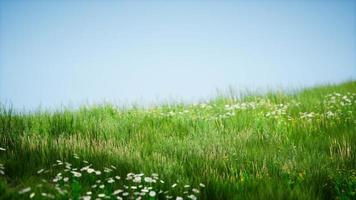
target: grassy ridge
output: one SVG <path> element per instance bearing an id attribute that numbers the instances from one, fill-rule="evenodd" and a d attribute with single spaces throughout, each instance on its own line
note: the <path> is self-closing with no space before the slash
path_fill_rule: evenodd
<path id="1" fill-rule="evenodd" d="M 327 199 L 342 198 L 351 199 L 356 197 L 356 164 L 355 160 L 356 138 L 356 81 L 336 85 L 321 86 L 290 94 L 276 92 L 263 95 L 249 95 L 239 99 L 231 97 L 218 97 L 206 103 L 165 105 L 147 109 L 139 108 L 119 109 L 111 105 L 83 107 L 77 110 L 65 110 L 50 112 L 20 113 L 4 106 L 0 107 L 0 146 L 6 150 L 0 152 L 0 161 L 4 166 L 4 175 L 0 175 L 0 199 L 21 199 L 28 198 L 32 195 L 34 199 L 45 199 L 53 197 L 57 199 L 77 198 L 87 196 L 96 197 L 101 193 L 113 199 L 112 192 L 121 188 L 128 191 L 127 197 L 120 194 L 122 198 L 138 197 L 133 190 L 126 188 L 131 180 L 137 178 L 142 171 L 149 179 L 153 172 L 165 181 L 154 183 L 141 181 L 152 187 L 148 191 L 155 191 L 156 195 L 140 195 L 145 199 L 185 198 L 216 199 Z M 59 161 L 68 166 L 65 162 L 71 163 L 70 170 L 61 172 L 68 173 L 69 181 L 57 183 L 52 180 L 58 173 Z M 111 180 L 111 172 L 122 178 L 114 183 L 107 183 L 104 189 L 93 188 L 93 182 L 100 180 Z M 95 176 L 79 170 L 90 162 L 92 169 L 103 171 L 107 167 L 114 171 Z M 31 187 L 31 191 L 18 194 L 21 189 Z M 82 174 L 79 178 L 75 176 L 76 171 Z M 62 195 L 57 189 L 67 190 Z M 136 173 L 132 178 L 130 172 Z M 37 173 L 42 168 L 44 172 Z M 199 190 L 193 191 L 193 186 Z M 76 165 L 78 169 L 73 170 Z"/>

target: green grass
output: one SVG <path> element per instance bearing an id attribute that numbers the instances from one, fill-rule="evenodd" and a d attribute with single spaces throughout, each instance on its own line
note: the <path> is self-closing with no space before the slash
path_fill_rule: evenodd
<path id="1" fill-rule="evenodd" d="M 351 81 L 338 85 L 325 85 L 290 93 L 272 92 L 262 95 L 249 94 L 237 99 L 230 96 L 219 96 L 205 103 L 162 105 L 151 108 L 118 108 L 109 104 L 54 111 L 18 112 L 5 105 L 0 106 L 0 146 L 6 150 L 0 150 L 0 168 L 4 173 L 0 178 L 0 199 L 28 199 L 32 193 L 34 199 L 77 199 L 84 196 L 92 196 L 93 200 L 101 193 L 102 199 L 115 197 L 112 192 L 119 189 L 127 191 L 127 196 L 118 195 L 126 199 L 142 195 L 143 199 L 162 199 L 179 196 L 185 199 L 197 197 L 199 199 L 356 199 L 356 81 Z M 134 193 L 145 188 L 149 191 L 155 191 L 156 195 L 143 194 Z M 102 172 L 98 175 L 81 168 L 90 164 L 90 169 Z M 130 178 L 142 177 L 141 182 L 133 182 Z M 31 186 L 31 191 L 22 193 L 19 191 Z M 81 177 L 75 177 L 76 172 L 80 173 Z M 116 182 L 108 183 L 112 178 Z M 104 188 L 98 188 L 104 182 Z M 58 181 L 53 181 L 57 175 Z M 65 183 L 64 177 L 69 178 Z M 89 190 L 92 194 L 86 195 Z"/>

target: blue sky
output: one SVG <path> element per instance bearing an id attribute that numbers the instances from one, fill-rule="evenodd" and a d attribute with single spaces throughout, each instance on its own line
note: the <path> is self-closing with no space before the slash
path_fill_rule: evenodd
<path id="1" fill-rule="evenodd" d="M 303 1 L 154 1 L 21 1 L 0 0 L 0 101 L 10 103 L 17 108 L 33 109 L 41 105 L 45 107 L 107 101 L 116 103 L 145 102 L 158 102 L 166 99 L 185 100 L 194 100 L 211 96 L 218 89 L 225 89 L 230 86 L 240 89 L 252 89 L 268 87 L 300 87 L 323 83 L 336 83 L 346 80 L 354 79 L 356 75 L 356 1 L 349 0 Z"/>

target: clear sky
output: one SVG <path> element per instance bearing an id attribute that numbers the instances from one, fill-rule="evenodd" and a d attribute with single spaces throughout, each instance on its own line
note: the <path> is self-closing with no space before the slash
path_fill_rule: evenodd
<path id="1" fill-rule="evenodd" d="M 182 1 L 80 1 L 30 0 L 26 1 L 14 0 L 0 0 L 0 102 L 10 102 L 17 108 L 33 109 L 40 105 L 44 107 L 106 101 L 119 102 L 156 102 L 166 99 L 177 99 L 192 100 L 210 96 L 218 89 L 225 89 L 230 86 L 239 88 L 277 87 L 298 87 L 330 82 L 335 83 L 356 78 L 356 1 L 348 0 L 303 1 L 299 0 L 283 1 Z"/>

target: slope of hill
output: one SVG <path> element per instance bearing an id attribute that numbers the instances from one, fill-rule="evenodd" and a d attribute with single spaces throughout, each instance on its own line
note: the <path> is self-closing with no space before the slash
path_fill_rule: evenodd
<path id="1" fill-rule="evenodd" d="M 272 92 L 265 95 L 249 95 L 239 99 L 228 97 L 219 97 L 208 102 L 193 104 L 162 105 L 148 109 L 138 108 L 118 108 L 112 105 L 104 105 L 85 107 L 75 110 L 64 109 L 53 112 L 40 111 L 28 113 L 14 111 L 7 106 L 0 106 L 0 199 L 46 199 L 50 198 L 61 199 L 121 199 L 181 199 L 274 199 L 356 199 L 356 164 L 355 160 L 356 138 L 356 81 L 351 81 L 338 85 L 331 85 L 315 87 L 290 94 L 279 92 Z"/>

